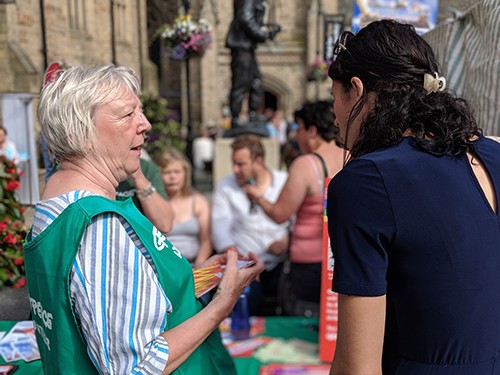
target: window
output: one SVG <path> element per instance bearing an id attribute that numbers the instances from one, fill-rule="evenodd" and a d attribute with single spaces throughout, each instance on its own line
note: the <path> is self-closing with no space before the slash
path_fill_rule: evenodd
<path id="1" fill-rule="evenodd" d="M 86 0 L 67 0 L 68 14 L 69 25 L 70 29 L 82 31 L 86 32 L 88 31 L 87 26 L 87 15 Z"/>
<path id="2" fill-rule="evenodd" d="M 114 13 L 115 31 L 117 39 L 123 41 L 126 39 L 126 0 L 116 0 L 113 2 L 114 6 Z"/>

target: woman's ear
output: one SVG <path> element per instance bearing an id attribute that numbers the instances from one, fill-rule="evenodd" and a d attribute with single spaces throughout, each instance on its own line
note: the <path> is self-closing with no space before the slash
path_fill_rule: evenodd
<path id="1" fill-rule="evenodd" d="M 307 130 L 307 135 L 308 133 L 309 137 L 313 137 L 317 135 L 318 134 L 317 127 L 316 125 L 310 125 Z"/>
<path id="2" fill-rule="evenodd" d="M 358 77 L 354 76 L 355 77 L 352 77 L 350 82 L 351 84 L 351 93 L 355 98 L 357 100 L 362 97 L 364 89 L 364 86 L 362 82 Z"/>

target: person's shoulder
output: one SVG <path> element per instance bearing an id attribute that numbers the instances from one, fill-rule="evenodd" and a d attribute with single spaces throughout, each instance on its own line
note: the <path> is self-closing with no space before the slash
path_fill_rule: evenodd
<path id="1" fill-rule="evenodd" d="M 194 192 L 193 193 L 193 198 L 195 199 L 196 203 L 204 204 L 208 205 L 208 199 L 201 193 L 196 191 Z"/>
<path id="2" fill-rule="evenodd" d="M 311 153 L 305 153 L 307 154 L 302 154 L 296 157 L 292 162 L 290 166 L 290 169 L 296 168 L 300 168 L 309 167 L 312 159 L 317 158 L 319 161 L 318 157 Z"/>
<path id="3" fill-rule="evenodd" d="M 234 175 L 235 174 L 230 174 L 221 178 L 216 185 L 215 190 L 236 190 L 240 188 L 238 184 Z"/>
<path id="4" fill-rule="evenodd" d="M 374 177 L 374 176 L 379 174 L 378 171 L 377 163 L 369 157 L 362 156 L 354 159 L 349 160 L 343 168 L 331 179 L 334 184 L 344 184 L 348 186 L 356 181 L 356 180 Z"/>

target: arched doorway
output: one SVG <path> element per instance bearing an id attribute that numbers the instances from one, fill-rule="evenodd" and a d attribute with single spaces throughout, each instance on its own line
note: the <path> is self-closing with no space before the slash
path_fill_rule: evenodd
<path id="1" fill-rule="evenodd" d="M 291 90 L 287 84 L 283 82 L 280 78 L 270 75 L 265 74 L 263 79 L 264 93 L 263 103 L 262 104 L 264 108 L 270 108 L 282 110 L 286 118 L 292 115 L 293 107 L 291 101 L 292 99 Z"/>

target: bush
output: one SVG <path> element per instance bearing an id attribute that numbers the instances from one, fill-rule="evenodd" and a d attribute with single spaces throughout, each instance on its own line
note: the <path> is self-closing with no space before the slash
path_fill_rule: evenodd
<path id="1" fill-rule="evenodd" d="M 0 287 L 4 286 L 21 287 L 25 285 L 25 273 L 23 257 L 23 242 L 28 231 L 23 217 L 24 208 L 18 201 L 16 192 L 19 188 L 20 184 L 19 180 L 23 173 L 18 170 L 15 164 L 4 156 L 0 154 Z"/>
<path id="2" fill-rule="evenodd" d="M 165 149 L 172 147 L 184 152 L 185 142 L 180 135 L 180 123 L 172 116 L 171 112 L 167 107 L 167 100 L 150 93 L 142 93 L 141 98 L 143 106 L 143 110 L 146 117 L 151 124 L 152 128 L 148 135 L 145 145 L 145 149 L 150 155 L 153 160 L 157 160 L 158 158 Z"/>

